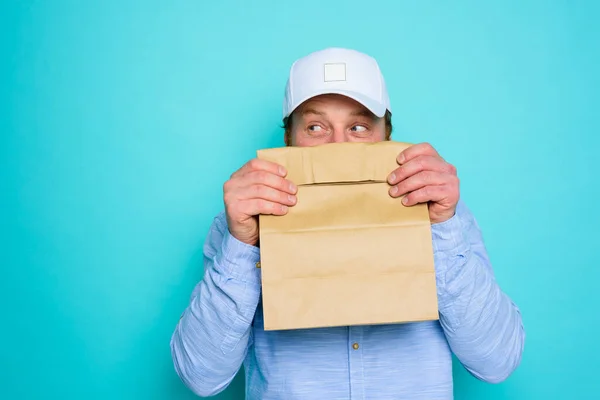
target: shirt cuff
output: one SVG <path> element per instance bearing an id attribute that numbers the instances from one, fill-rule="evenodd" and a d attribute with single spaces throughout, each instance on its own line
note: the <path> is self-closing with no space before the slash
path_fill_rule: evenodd
<path id="1" fill-rule="evenodd" d="M 444 252 L 451 256 L 462 254 L 469 248 L 469 242 L 465 236 L 463 227 L 458 214 L 456 214 L 446 221 L 431 225 L 432 233 L 434 252 Z"/>
<path id="2" fill-rule="evenodd" d="M 220 265 L 222 273 L 228 277 L 247 283 L 261 284 L 261 276 L 260 269 L 256 267 L 260 259 L 260 252 L 259 248 L 242 242 L 233 237 L 227 229 L 223 240 L 221 250 L 222 261 Z"/>

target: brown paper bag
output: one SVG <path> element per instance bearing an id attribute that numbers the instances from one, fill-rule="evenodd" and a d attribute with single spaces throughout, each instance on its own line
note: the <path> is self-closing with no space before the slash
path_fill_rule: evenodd
<path id="1" fill-rule="evenodd" d="M 271 330 L 396 323 L 437 319 L 438 315 L 431 229 L 426 203 L 408 208 L 388 194 L 387 176 L 397 167 L 396 157 L 408 144 L 388 141 L 376 143 L 340 143 L 309 147 L 286 147 L 258 151 L 258 158 L 278 163 L 288 170 L 287 178 L 298 185 L 297 202 L 285 216 L 259 216 L 264 330 Z"/>

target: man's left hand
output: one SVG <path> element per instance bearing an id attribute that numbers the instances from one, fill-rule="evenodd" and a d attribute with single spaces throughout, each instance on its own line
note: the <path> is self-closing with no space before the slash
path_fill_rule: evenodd
<path id="1" fill-rule="evenodd" d="M 405 196 L 402 203 L 408 207 L 419 203 L 429 203 L 429 216 L 432 224 L 444 222 L 454 216 L 459 196 L 459 181 L 455 167 L 445 161 L 429 143 L 422 143 L 409 147 L 398 155 L 397 161 L 400 166 L 389 175 L 388 181 L 391 186 L 389 193 L 393 197 Z"/>

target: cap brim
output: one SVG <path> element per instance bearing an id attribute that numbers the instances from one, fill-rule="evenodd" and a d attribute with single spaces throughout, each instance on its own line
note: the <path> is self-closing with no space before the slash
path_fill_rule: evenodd
<path id="1" fill-rule="evenodd" d="M 363 95 L 355 92 L 338 89 L 332 89 L 325 91 L 320 91 L 311 95 L 307 96 L 294 104 L 290 109 L 288 113 L 285 117 L 289 117 L 289 115 L 303 103 L 308 100 L 321 95 L 330 94 L 338 94 L 352 99 L 363 105 L 365 107 L 375 115 L 380 118 L 384 116 L 387 110 L 385 105 L 373 99 Z"/>

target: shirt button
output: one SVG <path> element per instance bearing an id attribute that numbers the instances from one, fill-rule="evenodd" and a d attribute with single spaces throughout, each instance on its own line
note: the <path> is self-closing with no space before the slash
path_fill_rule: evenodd
<path id="1" fill-rule="evenodd" d="M 352 347 L 354 350 L 358 350 L 359 349 L 359 345 L 358 343 L 354 343 L 352 346 Z"/>

